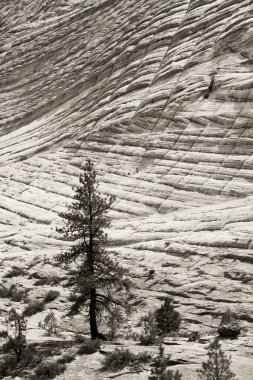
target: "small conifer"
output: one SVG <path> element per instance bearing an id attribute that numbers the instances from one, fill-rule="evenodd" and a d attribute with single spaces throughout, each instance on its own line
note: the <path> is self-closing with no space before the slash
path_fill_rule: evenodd
<path id="1" fill-rule="evenodd" d="M 207 362 L 202 363 L 202 368 L 198 370 L 199 380 L 236 380 L 235 374 L 230 370 L 231 358 L 227 357 L 223 351 L 221 350 L 221 346 L 217 338 L 209 346 L 208 354 L 208 358 Z"/>
<path id="2" fill-rule="evenodd" d="M 39 322 L 38 326 L 46 331 L 46 333 L 48 336 L 57 335 L 59 334 L 59 329 L 57 324 L 57 320 L 55 315 L 53 311 L 50 311 L 46 316 L 43 322 Z"/>
<path id="3" fill-rule="evenodd" d="M 174 308 L 173 304 L 173 300 L 169 298 L 166 298 L 163 305 L 158 309 L 157 309 L 155 313 L 155 317 L 157 322 L 157 327 L 161 335 L 164 334 L 169 333 L 173 331 L 177 331 L 178 330 L 181 323 L 181 317 L 179 313 Z"/>
<path id="4" fill-rule="evenodd" d="M 159 354 L 155 360 L 154 365 L 155 366 L 151 369 L 151 373 L 148 379 L 149 380 L 180 380 L 182 379 L 182 375 L 178 371 L 174 372 L 170 370 L 166 370 L 170 359 L 170 356 L 165 357 L 164 354 L 164 349 L 161 344 L 159 347 Z"/>
<path id="5" fill-rule="evenodd" d="M 157 323 L 153 313 L 150 311 L 145 318 L 143 318 L 144 325 L 143 326 L 143 334 L 140 335 L 140 340 L 141 344 L 146 345 L 152 345 L 158 343 L 158 334 Z"/>
<path id="6" fill-rule="evenodd" d="M 5 345 L 5 349 L 10 348 L 14 353 L 16 357 L 18 363 L 21 359 L 22 355 L 27 347 L 26 334 L 27 322 L 23 314 L 18 313 L 14 308 L 12 308 L 5 319 L 5 322 L 7 329 L 1 332 L 0 336 L 8 339 L 8 341 Z"/>
<path id="7" fill-rule="evenodd" d="M 241 328 L 238 316 L 233 312 L 229 309 L 227 309 L 222 316 L 219 328 L 218 327 L 218 332 L 221 337 L 236 339 L 239 334 L 240 334 L 241 330 Z"/>

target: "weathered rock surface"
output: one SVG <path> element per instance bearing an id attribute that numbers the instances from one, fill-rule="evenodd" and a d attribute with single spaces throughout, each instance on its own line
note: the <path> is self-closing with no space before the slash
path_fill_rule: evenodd
<path id="1" fill-rule="evenodd" d="M 10 265 L 20 262 L 26 267 L 37 257 L 53 255 L 66 246 L 55 232 L 55 226 L 60 223 L 59 214 L 71 200 L 81 166 L 89 156 L 95 163 L 102 192 L 117 195 L 111 214 L 113 227 L 110 232 L 112 248 L 123 263 L 131 268 L 136 284 L 136 296 L 141 303 L 141 314 L 159 304 L 162 295 L 173 295 L 189 329 L 206 329 L 217 326 L 221 314 L 228 306 L 237 312 L 244 324 L 250 329 L 252 325 L 253 244 L 252 239 L 253 215 L 253 136 L 252 132 L 253 36 L 253 0 L 210 0 L 170 0 L 165 2 L 150 0 L 102 0 L 98 1 L 64 0 L 58 1 L 6 0 L 1 3 L 0 33 L 0 223 L 2 267 L 5 273 Z M 155 273 L 149 277 L 149 269 L 154 269 Z M 238 372 L 239 380 L 247 379 Z"/>

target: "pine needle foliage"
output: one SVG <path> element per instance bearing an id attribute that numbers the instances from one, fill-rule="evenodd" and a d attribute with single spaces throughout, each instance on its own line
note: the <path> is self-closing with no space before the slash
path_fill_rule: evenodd
<path id="1" fill-rule="evenodd" d="M 181 317 L 179 313 L 174 309 L 173 300 L 169 298 L 166 298 L 163 305 L 161 305 L 161 307 L 155 311 L 155 316 L 157 323 L 157 327 L 159 331 L 160 335 L 161 335 L 172 332 L 173 331 L 178 331 L 179 328 L 181 323 Z"/>
<path id="2" fill-rule="evenodd" d="M 144 365 L 151 361 L 151 355 L 145 351 L 140 353 L 136 354 L 132 352 L 128 349 L 122 349 L 116 348 L 113 352 L 107 353 L 103 361 L 103 365 L 102 370 L 107 371 L 116 372 L 121 370 L 127 366 L 135 371 L 140 371 Z"/>
<path id="3" fill-rule="evenodd" d="M 38 326 L 46 331 L 46 334 L 49 336 L 55 335 L 59 335 L 59 328 L 58 326 L 56 317 L 53 311 L 51 310 L 45 317 L 43 321 L 44 322 L 39 322 Z"/>
<path id="4" fill-rule="evenodd" d="M 218 330 L 219 336 L 227 338 L 236 339 L 239 334 L 240 334 L 241 330 L 240 322 L 238 316 L 233 312 L 229 309 L 227 309 L 223 315 Z"/>
<path id="5" fill-rule="evenodd" d="M 164 354 L 164 349 L 161 344 L 159 347 L 159 354 L 155 360 L 154 362 L 154 366 L 151 370 L 151 373 L 148 379 L 149 380 L 180 380 L 182 379 L 182 375 L 178 371 L 174 372 L 170 370 L 166 370 L 170 360 L 170 356 L 165 357 Z"/>
<path id="6" fill-rule="evenodd" d="M 121 308 L 120 307 L 116 305 L 115 307 L 111 309 L 111 313 L 108 315 L 107 324 L 108 326 L 110 331 L 109 332 L 110 338 L 114 339 L 120 326 L 125 320 L 124 315 Z"/>
<path id="7" fill-rule="evenodd" d="M 22 354 L 23 354 L 27 347 L 26 334 L 27 322 L 23 314 L 19 314 L 14 308 L 12 308 L 5 319 L 5 323 L 7 328 L 6 330 L 0 332 L 0 336 L 6 338 L 8 340 L 4 347 L 4 350 L 10 348 L 16 356 L 16 360 L 18 363 L 21 359 Z"/>
<path id="8" fill-rule="evenodd" d="M 142 345 L 152 345 L 158 343 L 159 339 L 158 338 L 158 332 L 157 323 L 153 313 L 150 311 L 145 318 L 143 318 L 144 323 L 143 330 L 143 334 L 140 335 L 140 341 Z"/>
<path id="9" fill-rule="evenodd" d="M 62 213 L 60 217 L 64 218 L 65 224 L 63 228 L 57 229 L 65 238 L 73 243 L 70 249 L 58 256 L 58 262 L 65 264 L 75 263 L 75 268 L 71 273 L 69 279 L 69 286 L 73 287 L 71 314 L 76 314 L 80 312 L 83 307 L 87 306 L 89 315 L 91 339 L 103 338 L 103 335 L 98 332 L 98 324 L 99 314 L 106 312 L 110 314 L 116 305 L 128 311 L 127 294 L 131 284 L 128 278 L 126 269 L 122 268 L 115 260 L 113 260 L 105 248 L 108 242 L 108 237 L 104 230 L 110 228 L 110 223 L 106 215 L 115 199 L 113 196 L 102 196 L 98 190 L 98 183 L 96 177 L 96 172 L 92 163 L 89 159 L 83 168 L 83 172 L 79 178 L 79 186 L 75 188 L 74 202 L 70 204 L 66 213 Z"/>
<path id="10" fill-rule="evenodd" d="M 237 315 L 228 308 L 228 309 L 225 310 L 224 314 L 223 314 L 221 319 L 220 326 L 227 325 L 233 326 L 237 328 L 239 327 L 239 319 Z"/>
<path id="11" fill-rule="evenodd" d="M 208 351 L 208 360 L 202 364 L 202 369 L 198 370 L 199 380 L 237 380 L 235 374 L 230 370 L 231 358 L 226 356 L 226 354 L 221 350 L 221 346 L 217 338 L 210 344 Z"/>

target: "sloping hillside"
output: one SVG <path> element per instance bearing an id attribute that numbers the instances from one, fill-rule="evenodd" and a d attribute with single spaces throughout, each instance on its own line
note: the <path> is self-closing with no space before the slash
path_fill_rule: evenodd
<path id="1" fill-rule="evenodd" d="M 95 163 L 102 192 L 116 195 L 117 199 L 110 214 L 112 221 L 111 244 L 122 263 L 130 267 L 136 283 L 136 296 L 143 300 L 140 314 L 160 304 L 161 295 L 171 295 L 177 303 L 187 329 L 208 329 L 217 325 L 221 314 L 228 306 L 237 312 L 244 324 L 252 331 L 253 241 L 253 134 L 252 130 L 253 72 L 253 0 L 166 0 L 101 0 L 95 1 L 73 0 L 49 1 L 35 0 L 4 0 L 1 5 L 0 26 L 0 222 L 2 267 L 5 272 L 18 261 L 26 268 L 46 256 L 52 257 L 66 246 L 55 232 L 55 227 L 61 223 L 58 215 L 73 198 L 72 186 L 77 184 L 81 166 L 88 157 Z M 150 279 L 149 272 L 152 268 L 156 272 Z"/>

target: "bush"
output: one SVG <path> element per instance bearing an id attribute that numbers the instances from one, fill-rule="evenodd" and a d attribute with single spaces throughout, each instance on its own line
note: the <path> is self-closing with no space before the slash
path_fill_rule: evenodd
<path id="1" fill-rule="evenodd" d="M 44 362 L 39 365 L 36 370 L 35 373 L 37 377 L 36 379 L 38 379 L 38 378 L 42 380 L 45 379 L 52 379 L 65 371 L 66 367 L 65 363 L 62 363 L 58 361 L 54 362 Z"/>
<path id="2" fill-rule="evenodd" d="M 17 364 L 16 356 L 12 354 L 10 354 L 0 358 L 0 377 L 1 379 L 4 377 L 11 376 L 13 370 L 16 368 Z"/>
<path id="3" fill-rule="evenodd" d="M 5 319 L 5 323 L 7 327 L 7 330 L 2 332 L 1 335 L 2 337 L 6 337 L 8 341 L 6 345 L 4 345 L 3 350 L 8 351 L 8 346 L 16 356 L 17 362 L 19 362 L 22 354 L 25 350 L 27 346 L 26 338 L 26 334 L 27 322 L 23 314 L 19 314 L 14 308 L 12 308 Z"/>
<path id="4" fill-rule="evenodd" d="M 148 276 L 149 278 L 153 278 L 154 274 L 155 276 L 155 271 L 156 270 L 152 269 L 150 270 L 149 271 Z"/>
<path id="5" fill-rule="evenodd" d="M 131 353 L 130 350 L 126 349 L 120 349 L 116 348 L 112 353 L 107 354 L 103 362 L 103 366 L 102 370 L 116 372 L 121 370 L 126 367 L 130 367 L 135 369 L 139 369 L 140 368 L 142 364 L 144 364 L 148 363 L 151 359 L 151 355 L 146 352 L 144 352 L 137 354 Z"/>
<path id="6" fill-rule="evenodd" d="M 230 370 L 231 358 L 228 358 L 221 349 L 221 345 L 219 343 L 218 339 L 215 339 L 208 348 L 208 355 L 209 359 L 202 364 L 202 368 L 198 371 L 199 379 L 204 380 L 208 380 L 212 379 L 219 380 L 236 380 L 235 374 Z"/>
<path id="7" fill-rule="evenodd" d="M 66 354 L 66 355 L 62 357 L 59 359 L 58 360 L 59 363 L 64 364 L 72 362 L 75 358 L 75 355 L 71 354 Z"/>
<path id="8" fill-rule="evenodd" d="M 17 359 L 16 354 L 10 352 L 6 355 L 1 357 L 0 366 L 0 378 L 7 376 L 11 376 L 12 378 L 16 376 L 20 376 L 22 371 L 23 370 L 28 368 L 31 369 L 37 366 L 41 362 L 41 358 L 34 349 L 29 346 L 27 346 L 21 354 L 19 362 Z M 11 351 L 9 350 L 14 348 L 7 344 L 3 348 L 4 351 Z"/>
<path id="9" fill-rule="evenodd" d="M 21 368 L 33 368 L 35 367 L 41 362 L 42 358 L 40 354 L 36 351 L 35 347 L 32 347 L 28 345 L 21 357 L 21 361 L 20 364 Z"/>
<path id="10" fill-rule="evenodd" d="M 44 309 L 44 301 L 35 301 L 31 303 L 25 308 L 24 313 L 25 316 L 31 316 L 39 312 L 42 312 Z"/>
<path id="11" fill-rule="evenodd" d="M 151 370 L 151 374 L 148 379 L 151 380 L 180 380 L 182 379 L 182 375 L 177 371 L 174 373 L 173 371 L 167 370 L 167 366 L 168 366 L 170 360 L 170 356 L 166 357 L 164 357 L 164 348 L 160 344 L 159 350 L 159 354 L 155 360 L 154 365 L 154 366 Z"/>
<path id="12" fill-rule="evenodd" d="M 179 328 L 181 323 L 181 317 L 179 313 L 175 310 L 173 304 L 172 305 L 173 300 L 169 298 L 166 298 L 163 305 L 158 309 L 155 312 L 155 318 L 157 323 L 157 327 L 159 331 L 160 336 L 161 335 L 172 332 L 173 331 L 178 331 Z"/>
<path id="13" fill-rule="evenodd" d="M 60 295 L 59 291 L 53 290 L 49 290 L 44 299 L 44 302 L 47 303 L 53 301 Z"/>
<path id="14" fill-rule="evenodd" d="M 50 286 L 58 285 L 62 280 L 63 279 L 59 277 L 54 275 L 53 276 L 43 277 L 39 277 L 39 279 L 36 275 L 32 275 L 33 278 L 38 278 L 37 281 L 36 280 L 34 284 L 35 286 L 52 285 Z"/>
<path id="15" fill-rule="evenodd" d="M 2 285 L 1 284 L 0 291 L 0 298 L 8 298 L 6 297 L 10 298 L 9 293 L 9 289 L 8 289 Z"/>
<path id="16" fill-rule="evenodd" d="M 39 322 L 38 326 L 43 329 L 46 330 L 46 334 L 49 336 L 55 335 L 59 335 L 59 329 L 57 324 L 57 320 L 55 315 L 53 311 L 50 311 L 46 316 L 43 322 Z"/>
<path id="17" fill-rule="evenodd" d="M 26 296 L 27 296 L 27 292 L 23 289 L 18 290 L 16 285 L 12 284 L 9 290 L 10 290 L 11 297 L 10 298 L 15 302 L 19 302 L 25 300 Z"/>
<path id="18" fill-rule="evenodd" d="M 200 340 L 200 335 L 198 331 L 195 331 L 191 332 L 188 338 L 188 342 L 196 342 Z"/>
<path id="19" fill-rule="evenodd" d="M 83 343 L 85 340 L 85 338 L 83 334 L 79 333 L 75 333 L 74 339 L 75 343 Z"/>
<path id="20" fill-rule="evenodd" d="M 0 297 L 3 298 L 8 298 L 15 302 L 19 302 L 25 299 L 27 294 L 27 292 L 23 289 L 18 290 L 16 285 L 14 284 L 13 284 L 8 288 L 7 288 L 2 285 L 0 289 Z"/>
<path id="21" fill-rule="evenodd" d="M 127 340 L 140 341 L 140 334 L 137 333 L 131 330 L 124 334 L 124 338 Z"/>
<path id="22" fill-rule="evenodd" d="M 240 334 L 241 330 L 239 319 L 235 313 L 234 313 L 229 309 L 227 309 L 223 315 L 221 319 L 220 325 L 218 329 L 218 332 L 221 337 L 235 339 Z"/>
<path id="23" fill-rule="evenodd" d="M 230 325 L 238 327 L 239 325 L 239 319 L 237 315 L 229 309 L 227 309 L 222 316 L 221 320 L 220 325 Z"/>
<path id="24" fill-rule="evenodd" d="M 16 277 L 18 276 L 22 276 L 26 275 L 27 271 L 22 268 L 18 267 L 12 267 L 9 273 L 8 273 L 3 277 L 8 278 Z"/>
<path id="25" fill-rule="evenodd" d="M 87 339 L 80 347 L 78 351 L 78 354 L 81 355 L 88 355 L 92 354 L 96 352 L 100 349 L 101 345 L 101 341 L 98 339 L 93 340 L 89 339 Z"/>
<path id="26" fill-rule="evenodd" d="M 108 325 L 110 329 L 109 334 L 112 339 L 114 339 L 118 330 L 120 326 L 124 321 L 125 320 L 123 314 L 121 307 L 115 306 L 112 310 L 107 320 L 107 325 Z"/>
<path id="27" fill-rule="evenodd" d="M 140 335 L 140 337 L 139 338 L 142 345 L 152 345 L 158 343 L 158 332 L 157 323 L 155 318 L 152 312 L 149 312 L 149 313 L 145 319 L 144 317 L 144 333 Z"/>
<path id="28" fill-rule="evenodd" d="M 228 326 L 220 326 L 218 329 L 218 333 L 220 336 L 220 337 L 224 338 L 237 339 L 237 338 L 241 331 L 237 328 Z"/>

